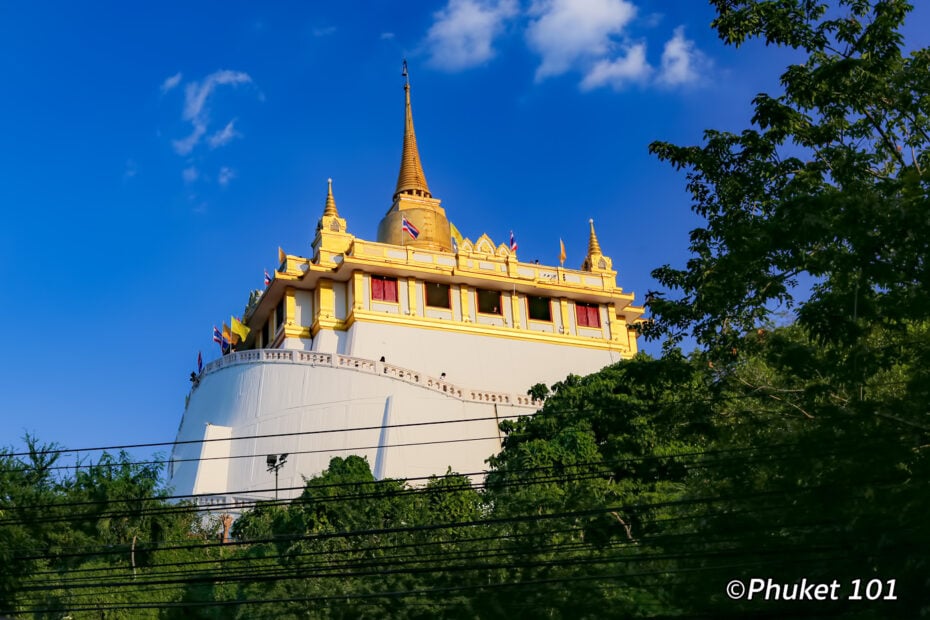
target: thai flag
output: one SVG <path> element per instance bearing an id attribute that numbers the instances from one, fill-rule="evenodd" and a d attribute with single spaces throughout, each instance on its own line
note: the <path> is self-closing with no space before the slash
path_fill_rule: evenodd
<path id="1" fill-rule="evenodd" d="M 198 352 L 197 364 L 198 374 L 201 374 L 203 371 L 203 365 L 202 352 Z"/>
<path id="2" fill-rule="evenodd" d="M 403 215 L 402 220 L 402 230 L 409 234 L 415 241 L 419 237 L 420 231 L 411 223 Z"/>
<path id="3" fill-rule="evenodd" d="M 515 237 L 513 231 L 511 231 L 510 234 L 510 251 L 512 252 L 516 252 L 518 247 L 517 242 L 516 244 Z"/>
<path id="4" fill-rule="evenodd" d="M 264 284 L 266 287 L 270 285 L 272 281 L 272 279 L 267 270 L 268 269 L 264 270 Z"/>
<path id="5" fill-rule="evenodd" d="M 213 328 L 213 341 L 217 343 L 222 345 L 224 340 L 222 334 L 218 328 L 215 325 Z"/>

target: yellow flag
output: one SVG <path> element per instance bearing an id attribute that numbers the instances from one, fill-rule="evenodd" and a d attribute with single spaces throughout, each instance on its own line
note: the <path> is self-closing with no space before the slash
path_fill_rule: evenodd
<path id="1" fill-rule="evenodd" d="M 234 317 L 231 317 L 231 329 L 232 333 L 240 337 L 241 341 L 245 341 L 248 337 L 250 330 L 247 326 Z"/>
<path id="2" fill-rule="evenodd" d="M 464 240 L 462 235 L 455 225 L 450 222 L 450 231 L 452 237 L 458 245 L 462 244 Z"/>
<path id="3" fill-rule="evenodd" d="M 563 265 L 566 259 L 566 252 L 563 240 L 560 237 L 560 253 L 559 258 L 560 262 L 560 266 Z"/>
<path id="4" fill-rule="evenodd" d="M 279 246 L 278 250 L 279 266 L 285 264 L 287 259 L 287 255 L 286 254 L 280 246 Z M 284 267 L 283 270 L 286 270 L 286 267 Z"/>

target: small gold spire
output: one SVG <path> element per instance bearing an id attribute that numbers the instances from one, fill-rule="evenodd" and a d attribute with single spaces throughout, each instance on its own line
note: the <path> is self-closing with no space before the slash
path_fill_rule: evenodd
<path id="1" fill-rule="evenodd" d="M 407 194 L 430 198 L 431 194 L 428 187 L 418 151 L 412 115 L 409 80 L 407 72 L 407 64 L 405 59 L 403 74 L 405 81 L 404 87 L 405 93 L 405 130 L 403 144 L 402 159 L 394 199 L 400 194 Z"/>
<path id="2" fill-rule="evenodd" d="M 332 178 L 327 178 L 328 186 L 328 194 L 326 200 L 323 216 L 339 217 L 332 189 Z"/>
<path id="3" fill-rule="evenodd" d="M 592 256 L 596 254 L 602 254 L 602 253 L 595 231 L 593 220 L 593 218 L 589 220 L 590 228 L 590 232 L 588 252 L 589 256 Z"/>
<path id="4" fill-rule="evenodd" d="M 590 233 L 588 251 L 581 268 L 584 271 L 600 273 L 609 272 L 612 270 L 612 260 L 608 257 L 604 256 L 597 238 L 594 226 L 593 219 L 589 219 L 590 229 Z"/>

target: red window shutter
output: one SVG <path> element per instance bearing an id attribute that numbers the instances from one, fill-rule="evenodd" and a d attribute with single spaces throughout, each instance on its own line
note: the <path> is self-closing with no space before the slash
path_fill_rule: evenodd
<path id="1" fill-rule="evenodd" d="M 377 300 L 384 300 L 384 286 L 385 282 L 382 278 L 378 277 L 372 277 L 371 282 L 371 295 L 372 299 Z"/>
<path id="2" fill-rule="evenodd" d="M 396 279 L 385 279 L 383 283 L 384 284 L 384 288 L 383 292 L 385 301 L 396 302 L 398 301 L 397 288 L 397 283 Z"/>
<path id="3" fill-rule="evenodd" d="M 592 304 L 576 304 L 577 322 L 579 326 L 590 327 L 600 327 L 599 306 Z"/>

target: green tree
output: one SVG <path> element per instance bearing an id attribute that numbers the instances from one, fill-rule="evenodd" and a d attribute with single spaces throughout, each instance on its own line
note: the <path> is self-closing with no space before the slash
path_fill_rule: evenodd
<path id="1" fill-rule="evenodd" d="M 765 569 L 790 583 L 804 576 L 898 579 L 899 602 L 882 607 L 848 604 L 794 606 L 791 613 L 840 613 L 865 617 L 914 616 L 930 612 L 922 599 L 930 542 L 919 523 L 927 508 L 928 377 L 930 308 L 930 208 L 928 174 L 930 132 L 930 50 L 904 51 L 901 28 L 912 6 L 903 0 L 712 0 L 719 14 L 713 24 L 725 42 L 737 46 L 754 38 L 800 51 L 805 59 L 783 72 L 781 95 L 759 94 L 754 100 L 753 126 L 738 134 L 708 130 L 702 147 L 653 143 L 652 152 L 686 172 L 694 210 L 706 223 L 691 233 L 691 256 L 685 268 L 662 267 L 653 274 L 671 292 L 648 303 L 656 321 L 643 326 L 648 337 L 668 337 L 669 346 L 689 334 L 706 350 L 706 361 L 717 376 L 708 395 L 715 399 L 716 450 L 742 450 L 748 459 L 740 469 L 721 464 L 689 482 L 689 494 L 731 496 L 726 511 L 694 514 L 699 529 L 721 541 L 697 550 L 692 563 L 706 579 L 695 579 L 681 597 L 706 610 L 744 615 L 763 610 L 724 599 L 726 562 L 713 556 L 726 548 L 731 561 L 746 561 L 747 569 L 729 568 L 729 577 Z M 773 332 L 768 322 L 775 310 L 794 307 L 798 325 Z"/>
<path id="2" fill-rule="evenodd" d="M 480 616 L 522 615 L 558 618 L 600 618 L 606 611 L 623 616 L 644 616 L 679 609 L 674 602 L 663 598 L 665 576 L 674 563 L 650 542 L 662 529 L 661 523 L 674 515 L 673 505 L 684 495 L 689 474 L 686 462 L 677 456 L 697 451 L 710 440 L 701 367 L 678 354 L 672 353 L 658 360 L 641 355 L 585 377 L 571 376 L 551 387 L 553 392 L 537 415 L 501 423 L 506 436 L 502 452 L 491 459 L 486 500 L 501 523 L 497 531 L 502 539 L 494 544 L 506 552 L 506 565 L 487 576 L 489 582 L 502 586 L 475 597 Z"/>
<path id="3" fill-rule="evenodd" d="M 655 154 L 686 172 L 695 210 L 708 223 L 691 232 L 691 258 L 684 270 L 665 265 L 653 275 L 681 297 L 655 300 L 649 306 L 659 320 L 647 325 L 647 333 L 661 332 L 677 338 L 690 331 L 701 344 L 731 346 L 731 340 L 758 328 L 776 305 L 798 303 L 798 320 L 815 338 L 850 344 L 859 343 L 873 325 L 902 329 L 911 321 L 924 321 L 930 312 L 928 175 L 930 136 L 930 51 L 922 49 L 905 56 L 900 29 L 911 6 L 903 0 L 839 0 L 831 3 L 812 0 L 712 0 L 719 14 L 713 24 L 725 42 L 738 46 L 752 37 L 803 51 L 806 61 L 789 67 L 782 77 L 783 95 L 759 94 L 754 101 L 754 126 L 738 134 L 707 130 L 703 146 L 682 147 L 659 141 L 650 146 Z M 798 300 L 793 286 L 803 274 L 813 279 L 813 290 L 807 300 Z"/>

